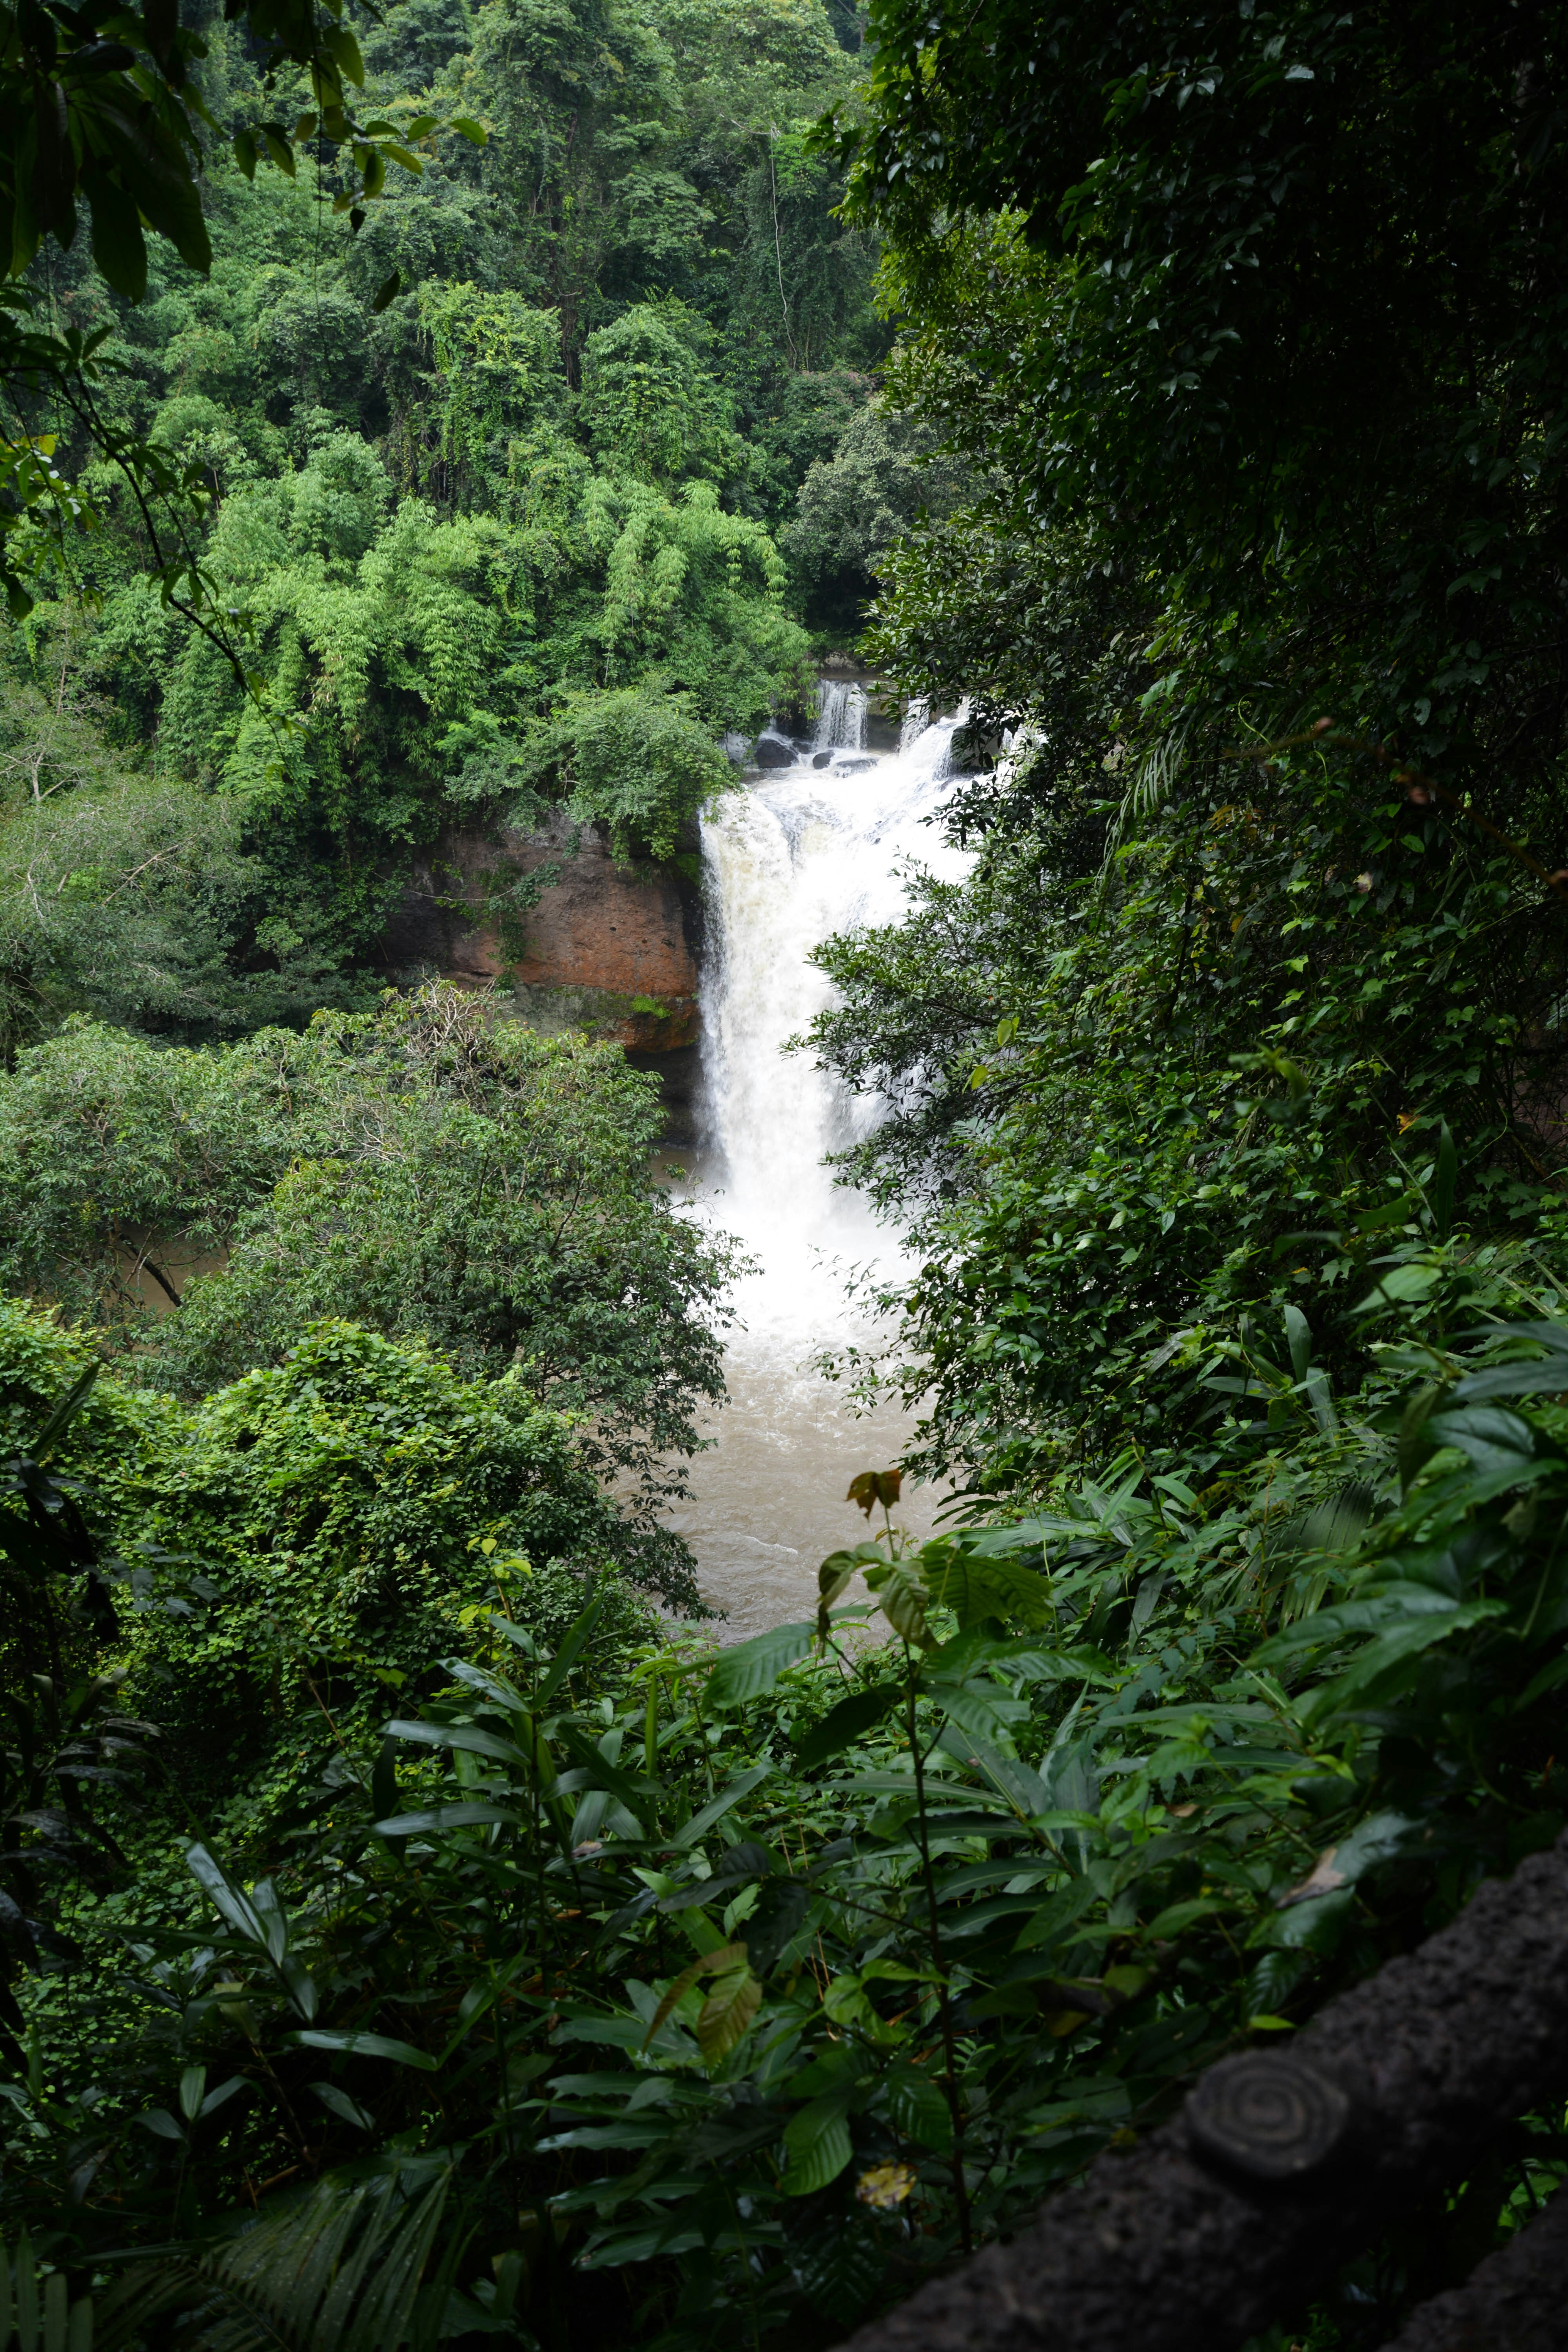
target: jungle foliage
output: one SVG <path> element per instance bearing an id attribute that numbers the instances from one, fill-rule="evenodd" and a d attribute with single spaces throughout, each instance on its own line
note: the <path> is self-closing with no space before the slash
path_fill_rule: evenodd
<path id="1" fill-rule="evenodd" d="M 923 1460 L 1025 1501 L 1068 1463 L 1092 1467 L 1124 1445 L 1213 1473 L 1234 1442 L 1209 1382 L 1289 1305 L 1310 1318 L 1321 1360 L 1349 1390 L 1372 1372 L 1383 1297 L 1485 1293 L 1502 1265 L 1537 1294 L 1560 1270 L 1565 919 L 1563 392 L 1562 26 L 1541 12 L 1238 10 L 931 10 L 879 7 L 868 128 L 843 130 L 852 209 L 887 236 L 886 293 L 908 316 L 889 395 L 969 467 L 978 495 L 895 548 L 872 643 L 907 690 L 949 707 L 963 690 L 992 753 L 955 793 L 952 821 L 978 854 L 970 882 L 918 892 L 906 929 L 828 945 L 841 1002 L 815 1039 L 831 1066 L 899 1107 L 847 1164 L 910 1228 L 924 1268 L 907 1306 L 910 1393 L 938 1373 Z"/>
<path id="2" fill-rule="evenodd" d="M 0 1097 L 7 1279 L 32 1296 L 0 1317 L 5 1688 L 0 2264 L 16 2311 L 110 2346 L 825 2347 L 1173 2108 L 1211 2058 L 1289 2033 L 1568 1823 L 1561 1697 L 1568 1670 L 1568 1213 L 1563 1206 L 1563 56 L 1549 11 L 1097 10 L 873 0 L 864 80 L 848 20 L 808 6 L 404 2 L 365 42 L 386 120 L 462 108 L 486 143 L 445 140 L 328 256 L 306 184 L 210 169 L 215 268 L 113 309 L 116 415 L 207 475 L 209 577 L 248 621 L 265 701 L 154 591 L 133 510 L 72 545 L 97 613 L 41 594 L 15 634 L 4 743 L 16 1070 Z M 858 1369 L 931 1399 L 915 1461 L 855 1479 L 873 1535 L 821 1564 L 818 1614 L 731 1649 L 647 1615 L 635 1585 L 688 1601 L 655 1513 L 716 1376 L 724 1256 L 670 1219 L 647 1177 L 648 1088 L 608 1050 L 484 1025 L 445 991 L 356 1003 L 396 858 L 458 809 L 494 821 L 560 800 L 633 856 L 664 852 L 719 776 L 717 740 L 788 692 L 809 617 L 837 627 L 880 578 L 872 652 L 913 699 L 973 702 L 948 822 L 974 854 L 966 880 L 913 883 L 908 921 L 824 948 L 840 998 L 808 1045 L 891 1113 L 846 1160 L 917 1253 L 893 1362 Z M 1561 2115 L 1541 2113 L 1254 2351 L 1370 2352 L 1563 2179 Z M 909 1467 L 947 1471 L 963 1490 L 943 1534 L 911 1544 L 894 1516 Z M 259 101 L 247 52 L 209 26 L 208 89 L 243 122 Z M 871 239 L 899 345 L 869 407 Z"/>
<path id="3" fill-rule="evenodd" d="M 58 364 L 0 360 L 12 413 L 13 458 L 49 478 L 6 530 L 18 614 L 0 643 L 0 1053 L 79 1008 L 187 1042 L 362 1003 L 388 968 L 382 936 L 413 857 L 451 829 L 529 828 L 552 801 L 607 829 L 617 857 L 665 859 L 732 768 L 719 747 L 810 690 L 798 605 L 816 576 L 778 551 L 800 480 L 865 404 L 889 335 L 870 309 L 871 242 L 835 215 L 841 178 L 805 143 L 812 121 L 858 86 L 858 29 L 806 0 L 627 8 L 502 0 L 471 10 L 405 0 L 356 38 L 335 13 L 317 33 L 336 79 L 324 96 L 291 18 L 198 12 L 170 49 L 152 19 L 117 18 L 125 56 L 60 66 L 82 106 L 107 102 L 126 75 L 155 82 L 185 170 L 204 109 L 199 249 L 145 205 L 155 236 L 130 276 L 93 260 L 59 212 L 17 249 L 40 343 L 54 330 Z"/>
<path id="4" fill-rule="evenodd" d="M 626 1068 L 618 1048 L 493 1022 L 479 1000 L 435 983 L 413 997 L 388 995 L 376 1014 L 319 1014 L 305 1033 L 268 1029 L 228 1048 L 171 1049 L 82 1020 L 22 1055 L 15 1076 L 0 1078 L 0 1275 L 8 1287 L 89 1319 L 137 1383 L 194 1397 L 284 1359 L 300 1331 L 326 1317 L 433 1348 L 459 1373 L 510 1383 L 511 1394 L 581 1423 L 576 1453 L 591 1472 L 624 1482 L 615 1555 L 643 1581 L 689 1604 L 695 1597 L 686 1547 L 656 1523 L 658 1507 L 683 1490 L 679 1465 L 697 1447 L 696 1413 L 722 1394 L 721 1342 L 733 1250 L 671 1213 L 650 1166 L 660 1127 L 657 1080 Z"/>
<path id="5" fill-rule="evenodd" d="M 281 1371 L 247 1376 L 186 1421 L 98 1377 L 90 1349 L 46 1318 L 13 1313 L 4 1331 L 10 1465 L 5 1534 L 10 1637 L 41 1661 L 5 1800 L 32 1832 L 7 1867 L 7 2207 L 31 2290 L 95 2307 L 95 2342 L 359 2344 L 374 2297 L 395 2305 L 394 2343 L 826 2342 L 968 2245 L 1023 2220 L 1039 2193 L 1170 2111 L 1194 2071 L 1245 2037 L 1283 2034 L 1319 2001 L 1448 1918 L 1479 1880 L 1556 1836 L 1568 1811 L 1556 1750 L 1568 1614 L 1562 1555 L 1568 1324 L 1493 1325 L 1479 1346 L 1422 1348 L 1424 1382 L 1392 1379 L 1368 1419 L 1302 1362 L 1275 1370 L 1275 1426 L 1314 1425 L 1220 1500 L 1127 1458 L 1035 1519 L 906 1543 L 892 1526 L 897 1472 L 855 1482 L 885 1531 L 823 1563 L 819 1615 L 721 1653 L 606 1623 L 613 1585 L 546 1595 L 519 1538 L 552 1541 L 574 1506 L 568 1433 L 386 1342 L 319 1325 Z M 1352 2268 L 1311 2340 L 1367 2346 L 1557 2181 L 1559 2143 L 1544 2127 L 1470 2195 Z M 242 1787 L 213 1768 L 249 1749 Z"/>

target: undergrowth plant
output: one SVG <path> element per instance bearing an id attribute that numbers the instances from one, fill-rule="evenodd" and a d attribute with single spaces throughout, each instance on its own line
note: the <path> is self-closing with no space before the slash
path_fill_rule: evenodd
<path id="1" fill-rule="evenodd" d="M 1199 1493 L 1132 1458 L 1031 1520 L 907 1540 L 893 1524 L 898 1473 L 866 1474 L 853 1490 L 881 1529 L 822 1564 L 817 1615 L 721 1653 L 693 1636 L 593 1652 L 609 1591 L 601 1586 L 553 1646 L 520 1623 L 501 1581 L 436 1697 L 333 1756 L 309 1820 L 258 1866 L 187 1836 L 183 1874 L 106 1895 L 58 1885 L 54 1904 L 103 2000 L 83 2006 L 58 1967 L 24 1985 L 5 2145 L 6 2228 L 27 2227 L 31 2259 L 104 2305 L 100 2342 L 134 2342 L 136 2279 L 164 2314 L 241 2305 L 246 2231 L 326 2244 L 348 2327 L 360 2228 L 415 2230 L 441 2183 L 442 2296 L 410 2303 L 396 2325 L 559 2347 L 627 2339 L 683 2352 L 735 2340 L 826 2344 L 970 2246 L 1018 2227 L 1041 2194 L 1168 2116 L 1200 2067 L 1252 2037 L 1284 2038 L 1324 2000 L 1452 1916 L 1479 1880 L 1557 1836 L 1568 1814 L 1556 1727 L 1568 1661 L 1568 1326 L 1536 1320 L 1426 1345 L 1425 1370 L 1341 1404 L 1313 1472 Z M 1342 2343 L 1379 2342 L 1429 2273 L 1386 2248 L 1338 2315 Z M 1483 2231 L 1561 2168 L 1545 2121 L 1489 2186 Z M 309 2315 L 288 2342 L 350 2343 Z"/>

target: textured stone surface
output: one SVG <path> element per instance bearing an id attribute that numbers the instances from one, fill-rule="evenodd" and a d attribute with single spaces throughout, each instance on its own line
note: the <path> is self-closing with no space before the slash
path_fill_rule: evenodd
<path id="1" fill-rule="evenodd" d="M 1452 1926 L 1322 2011 L 1291 2045 L 1300 2059 L 1343 2085 L 1355 2105 L 1358 2126 L 1350 2145 L 1299 2187 L 1249 2186 L 1199 2160 L 1180 2117 L 1128 2152 L 1100 2158 L 1080 2186 L 1047 2201 L 1032 2228 L 921 2290 L 890 2315 L 851 2338 L 854 2352 L 1226 2352 L 1316 2291 L 1415 2196 L 1455 2182 L 1510 2119 L 1568 2089 L 1568 1837 L 1502 1882 L 1488 1882 Z"/>
<path id="2" fill-rule="evenodd" d="M 700 895 L 667 868 L 643 879 L 614 861 L 597 827 L 574 828 L 560 814 L 535 835 L 507 834 L 498 845 L 477 835 L 453 834 L 416 865 L 384 938 L 384 961 L 398 976 L 431 970 L 468 986 L 515 989 L 519 1016 L 545 1030 L 585 1026 L 645 1053 L 676 1053 L 696 1036 Z M 481 919 L 485 874 L 499 867 L 531 874 L 551 866 L 556 875 L 524 918 L 525 950 L 517 961 L 507 957 L 498 928 Z"/>
<path id="3" fill-rule="evenodd" d="M 1482 2262 L 1463 2287 L 1442 2294 L 1420 2307 L 1384 2352 L 1560 2352 L 1568 2340 L 1568 2197 L 1558 2191 L 1539 2216 L 1508 2245 Z"/>

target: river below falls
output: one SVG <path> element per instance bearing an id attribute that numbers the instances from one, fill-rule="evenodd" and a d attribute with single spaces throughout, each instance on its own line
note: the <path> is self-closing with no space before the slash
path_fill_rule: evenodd
<path id="1" fill-rule="evenodd" d="M 808 959 L 831 932 L 898 919 L 905 910 L 904 876 L 911 863 L 956 879 L 969 864 L 931 823 L 951 792 L 951 719 L 930 723 L 916 710 L 897 750 L 867 749 L 867 697 L 859 681 L 825 681 L 815 741 L 719 803 L 702 828 L 710 936 L 702 982 L 705 1141 L 676 1187 L 689 1213 L 735 1235 L 754 1263 L 734 1294 L 738 1322 L 726 1346 L 728 1400 L 703 1425 L 711 1444 L 689 1465 L 690 1500 L 665 1515 L 693 1548 L 703 1599 L 724 1613 L 719 1637 L 729 1643 L 812 1612 L 819 1560 L 868 1531 L 846 1489 L 858 1471 L 893 1466 L 908 1445 L 918 1416 L 884 1399 L 870 1413 L 856 1412 L 846 1383 L 827 1380 L 813 1360 L 822 1349 L 875 1345 L 878 1335 L 851 1297 L 850 1275 L 871 1268 L 896 1281 L 903 1270 L 893 1238 L 877 1227 L 863 1202 L 834 1182 L 823 1157 L 867 1132 L 886 1111 L 882 1104 L 847 1098 L 808 1055 L 784 1050 L 833 999 L 829 983 Z M 895 1520 L 919 1537 L 931 1532 L 945 1497 L 942 1490 L 908 1486 Z"/>
<path id="2" fill-rule="evenodd" d="M 861 1540 L 868 1522 L 847 1496 L 850 1480 L 863 1470 L 891 1468 L 908 1447 L 919 1416 L 884 1398 L 871 1412 L 856 1411 L 846 1381 L 826 1379 L 813 1360 L 821 1347 L 875 1340 L 874 1330 L 853 1315 L 845 1302 L 841 1272 L 776 1236 L 746 1232 L 721 1187 L 703 1181 L 709 1171 L 698 1163 L 700 1213 L 748 1243 L 761 1260 L 758 1272 L 739 1284 L 734 1299 L 741 1321 L 726 1346 L 727 1400 L 700 1424 L 710 1445 L 689 1465 L 689 1500 L 663 1517 L 693 1548 L 703 1599 L 726 1613 L 716 1631 L 726 1644 L 813 1612 L 818 1564 L 829 1552 Z M 893 1519 L 918 1537 L 931 1532 L 945 1490 L 907 1486 Z"/>

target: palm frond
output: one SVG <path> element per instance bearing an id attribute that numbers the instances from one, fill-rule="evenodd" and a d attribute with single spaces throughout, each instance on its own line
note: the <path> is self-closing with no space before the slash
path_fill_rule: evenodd
<path id="1" fill-rule="evenodd" d="M 141 2260 L 97 2305 L 95 2352 L 133 2352 L 158 2322 L 157 2341 L 190 2352 L 428 2352 L 437 2344 L 458 2247 L 450 2247 L 432 2281 L 421 2287 L 446 2203 L 449 2177 L 444 2173 L 416 2197 L 404 2196 L 395 2177 L 346 2184 L 325 2179 L 303 2200 L 261 2217 L 234 2238 L 205 2249 L 182 2248 Z"/>
<path id="2" fill-rule="evenodd" d="M 1108 876 L 1121 847 L 1140 825 L 1147 822 L 1170 797 L 1187 758 L 1192 727 L 1189 721 L 1167 728 L 1136 756 L 1107 835 L 1101 874 Z"/>

